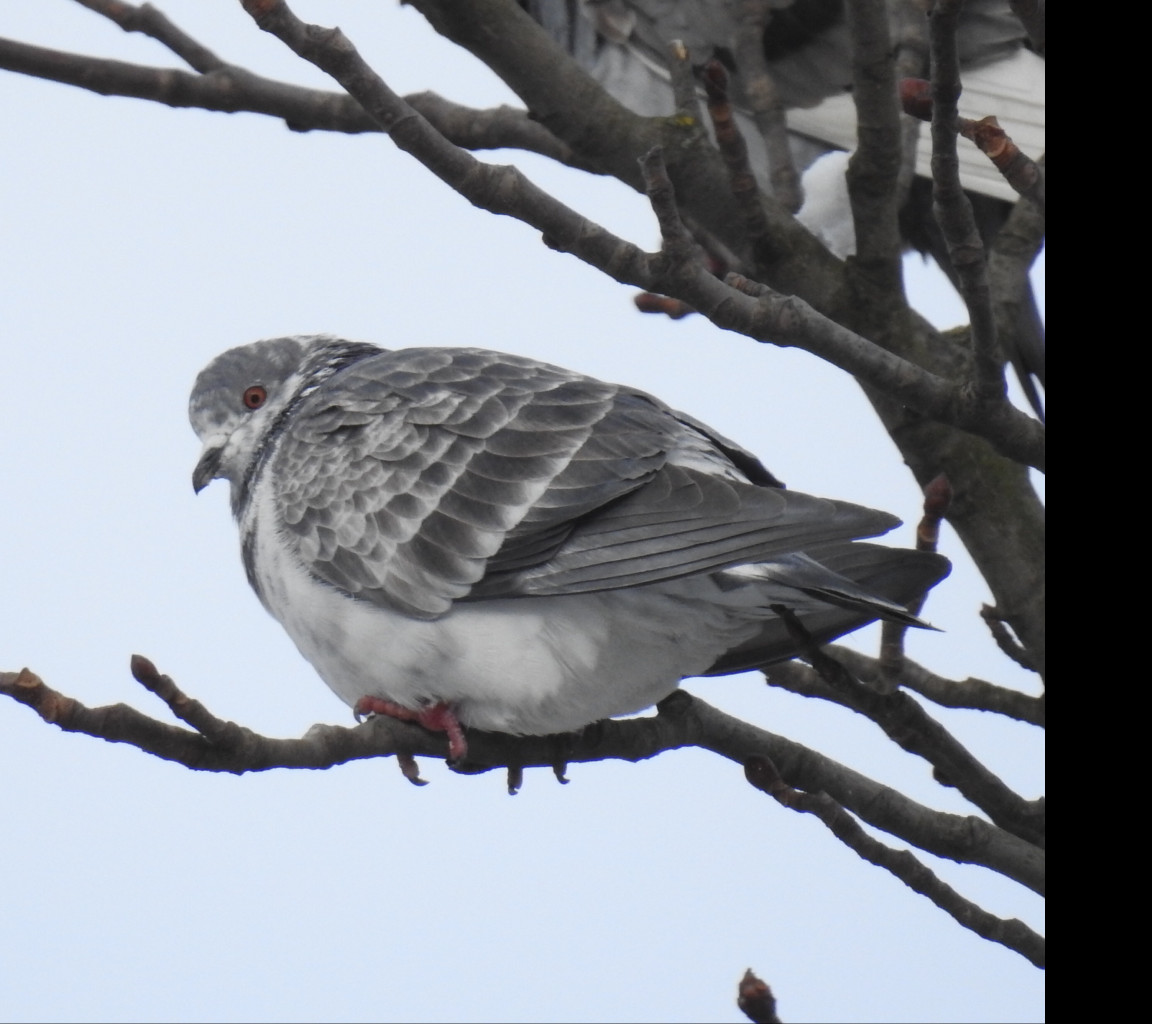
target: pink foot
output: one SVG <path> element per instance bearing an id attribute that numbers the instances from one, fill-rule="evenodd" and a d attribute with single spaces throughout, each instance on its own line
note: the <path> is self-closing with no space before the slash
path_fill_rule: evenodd
<path id="1" fill-rule="evenodd" d="M 359 699 L 354 707 L 354 715 L 358 719 L 369 714 L 379 714 L 405 721 L 414 721 L 430 731 L 446 733 L 449 741 L 449 758 L 454 761 L 462 760 L 467 755 L 467 743 L 460 723 L 450 705 L 445 702 L 440 702 L 417 711 L 412 710 L 390 701 L 370 696 L 366 696 Z"/>

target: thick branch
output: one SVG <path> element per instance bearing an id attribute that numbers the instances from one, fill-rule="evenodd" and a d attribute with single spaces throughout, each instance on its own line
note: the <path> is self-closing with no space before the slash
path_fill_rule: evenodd
<path id="1" fill-rule="evenodd" d="M 901 160 L 901 130 L 894 69 L 894 54 L 889 35 L 887 0 L 859 0 L 845 5 L 853 41 L 853 95 L 857 116 L 857 148 L 850 159 L 847 180 L 855 228 L 857 261 L 881 286 L 898 293 L 901 286 L 901 243 L 897 217 L 900 194 L 898 186 Z"/>
<path id="2" fill-rule="evenodd" d="M 929 716 L 915 700 L 902 692 L 880 693 L 850 679 L 845 683 L 830 681 L 828 675 L 795 661 L 789 661 L 763 669 L 769 684 L 806 696 L 816 697 L 838 703 L 872 720 L 902 749 L 922 757 L 934 767 L 936 776 L 943 783 L 954 788 L 988 815 L 994 823 L 1027 841 L 1042 847 L 1044 843 L 1044 812 L 1042 803 L 1025 801 L 982 764 L 939 723 Z"/>
<path id="3" fill-rule="evenodd" d="M 969 201 L 961 186 L 957 153 L 958 114 L 957 103 L 961 92 L 960 71 L 956 34 L 962 0 L 936 0 L 930 12 L 929 35 L 932 58 L 932 160 L 934 211 L 948 246 L 948 250 L 970 318 L 973 353 L 973 388 L 977 394 L 989 399 L 1003 399 L 1006 393 L 1002 358 L 996 336 L 984 249 Z"/>
<path id="4" fill-rule="evenodd" d="M 772 796 L 785 807 L 816 816 L 841 841 L 865 860 L 889 871 L 915 891 L 923 895 L 954 918 L 957 922 L 984 938 L 1000 943 L 1017 952 L 1039 967 L 1045 964 L 1044 939 L 1019 920 L 998 918 L 962 897 L 907 851 L 894 850 L 870 836 L 848 813 L 825 793 L 805 793 L 787 785 L 770 759 L 757 757 L 746 763 L 746 776 L 753 785 Z"/>
<path id="5" fill-rule="evenodd" d="M 683 282 L 671 293 L 683 298 L 719 326 L 732 329 L 763 342 L 804 349 L 852 373 L 858 380 L 882 392 L 885 396 L 934 419 L 983 436 L 1002 453 L 1019 462 L 1041 469 L 1045 466 L 1043 427 L 1005 402 L 971 402 L 961 387 L 927 372 L 826 317 L 798 297 L 778 295 L 766 286 L 730 274 L 728 282 L 746 295 L 756 297 L 755 306 L 748 306 L 727 294 L 719 294 L 707 281 L 692 280 L 690 297 Z"/>
<path id="6" fill-rule="evenodd" d="M 742 764 L 754 753 L 772 758 L 792 786 L 826 791 L 867 822 L 939 856 L 987 867 L 1041 893 L 1044 885 L 1044 853 L 978 818 L 945 814 L 923 806 L 807 748 L 726 715 L 680 690 L 661 703 L 657 717 L 599 722 L 577 735 L 518 737 L 468 730 L 469 765 L 455 766 L 466 773 L 501 768 L 547 767 L 609 759 L 640 761 L 679 747 L 698 746 Z M 353 728 L 316 724 L 301 739 L 273 739 L 213 716 L 139 657 L 133 659 L 133 673 L 193 730 L 157 721 L 124 704 L 91 708 L 50 688 L 32 672 L 0 673 L 0 692 L 33 709 L 42 719 L 64 730 L 129 745 L 193 769 L 238 774 L 275 768 L 327 768 L 353 760 L 396 755 L 446 757 L 448 740 L 410 723 L 379 717 Z"/>
<path id="7" fill-rule="evenodd" d="M 664 146 L 670 176 L 690 218 L 743 258 L 747 257 L 742 215 L 732 197 L 724 167 L 715 149 L 695 126 L 676 124 L 676 119 L 644 118 L 631 113 L 606 94 L 513 0 L 411 0 L 439 33 L 470 51 L 497 74 L 522 99 L 534 117 L 604 171 L 643 192 L 637 161 L 654 146 Z M 841 294 L 844 266 L 770 197 L 761 197 L 772 233 L 755 255 L 755 275 L 781 289 L 808 296 Z"/>

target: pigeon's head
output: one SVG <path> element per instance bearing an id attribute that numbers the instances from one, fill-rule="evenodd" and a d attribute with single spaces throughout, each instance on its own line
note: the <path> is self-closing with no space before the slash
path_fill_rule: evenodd
<path id="1" fill-rule="evenodd" d="M 229 350 L 214 359 L 198 376 L 190 398 L 189 415 L 192 426 L 204 447 L 193 474 L 193 487 L 198 493 L 214 478 L 224 478 L 232 481 L 234 495 L 273 423 L 300 388 L 305 354 L 317 339 L 305 337 L 290 337 L 261 341 Z"/>

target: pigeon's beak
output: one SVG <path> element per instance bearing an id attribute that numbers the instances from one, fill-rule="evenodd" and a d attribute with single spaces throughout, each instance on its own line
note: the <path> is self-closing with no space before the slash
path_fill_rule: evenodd
<path id="1" fill-rule="evenodd" d="M 223 445 L 216 445 L 208 444 L 204 449 L 192 475 L 192 481 L 195 493 L 199 493 L 217 476 L 224 449 Z"/>

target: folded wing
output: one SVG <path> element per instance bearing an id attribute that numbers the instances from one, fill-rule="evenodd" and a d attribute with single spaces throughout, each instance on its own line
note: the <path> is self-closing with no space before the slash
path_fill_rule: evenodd
<path id="1" fill-rule="evenodd" d="M 315 576 L 351 594 L 425 619 L 444 615 L 455 601 L 581 593 L 632 587 L 809 550 L 816 545 L 886 532 L 898 521 L 885 513 L 785 490 L 751 455 L 720 435 L 649 396 L 534 361 L 475 349 L 407 349 L 362 359 L 313 391 L 295 411 L 275 454 L 276 499 L 282 526 Z"/>

